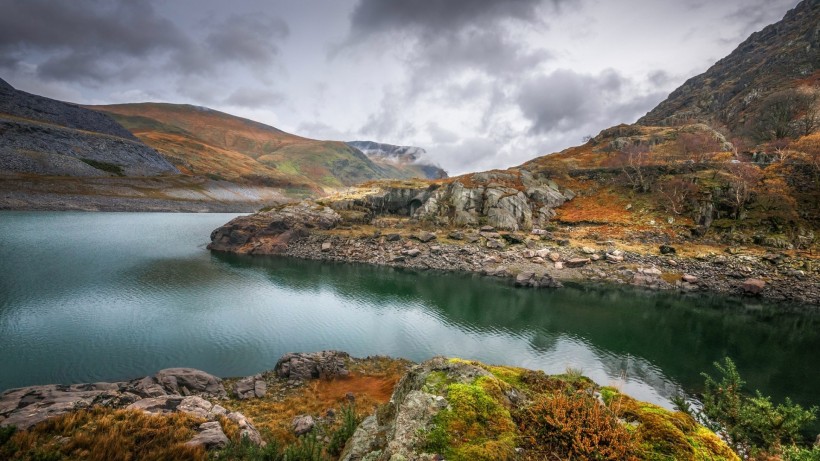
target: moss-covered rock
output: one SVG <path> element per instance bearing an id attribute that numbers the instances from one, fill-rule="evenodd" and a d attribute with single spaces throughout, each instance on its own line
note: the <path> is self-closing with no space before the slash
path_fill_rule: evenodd
<path id="1" fill-rule="evenodd" d="M 494 366 L 458 359 L 435 358 L 411 369 L 398 385 L 390 402 L 378 411 L 375 420 L 369 420 L 366 430 L 357 431 L 348 447 L 357 447 L 354 453 L 349 450 L 340 459 L 413 460 L 468 460 L 547 459 L 551 456 L 557 459 L 647 460 L 736 460 L 740 459 L 713 432 L 699 425 L 688 415 L 635 400 L 612 388 L 598 386 L 587 378 L 571 372 L 564 375 L 550 376 L 542 372 L 507 366 Z"/>

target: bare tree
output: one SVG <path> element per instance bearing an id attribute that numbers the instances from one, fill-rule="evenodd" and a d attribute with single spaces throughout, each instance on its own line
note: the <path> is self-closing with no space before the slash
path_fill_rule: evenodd
<path id="1" fill-rule="evenodd" d="M 648 192 L 651 188 L 651 181 L 646 172 L 646 166 L 649 150 L 648 146 L 641 144 L 631 144 L 621 149 L 618 160 L 625 178 L 634 190 L 642 192 Z"/>
<path id="2" fill-rule="evenodd" d="M 663 200 L 664 205 L 667 210 L 677 215 L 683 214 L 690 205 L 699 188 L 691 181 L 678 177 L 669 177 L 663 181 L 660 181 L 657 186 L 657 191 Z"/>
<path id="3" fill-rule="evenodd" d="M 746 207 L 752 196 L 755 190 L 755 187 L 759 182 L 762 176 L 761 170 L 753 164 L 742 162 L 735 163 L 729 163 L 726 169 L 728 176 L 729 199 L 734 209 L 734 217 L 738 220 L 742 218 Z"/>

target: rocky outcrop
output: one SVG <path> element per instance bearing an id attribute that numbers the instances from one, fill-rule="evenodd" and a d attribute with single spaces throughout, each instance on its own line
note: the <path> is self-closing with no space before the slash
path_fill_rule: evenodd
<path id="1" fill-rule="evenodd" d="M 224 399 L 228 396 L 220 379 L 203 371 L 189 368 L 172 368 L 162 370 L 151 376 L 125 382 L 35 386 L 9 390 L 0 395 L 0 426 L 15 426 L 19 429 L 27 429 L 49 418 L 98 405 L 118 409 L 134 410 L 156 415 L 166 415 L 174 413 L 184 413 L 207 420 L 198 427 L 200 432 L 187 444 L 203 446 L 207 449 L 224 447 L 228 440 L 218 420 L 223 417 L 233 421 L 238 425 L 241 433 L 254 443 L 263 444 L 262 439 L 255 427 L 240 413 L 231 412 L 207 399 Z"/>
<path id="2" fill-rule="evenodd" d="M 72 104 L 62 102 L 16 90 L 4 81 L 0 87 L 0 171 L 49 175 L 90 176 L 104 176 L 115 174 L 130 176 L 152 176 L 166 174 L 179 174 L 178 170 L 157 152 L 139 140 L 109 116 Z"/>
<path id="3" fill-rule="evenodd" d="M 350 358 L 349 354 L 339 351 L 322 351 L 314 353 L 288 353 L 281 357 L 274 368 L 275 373 L 280 377 L 285 379 L 303 381 L 314 379 L 330 379 L 348 376 L 349 372 L 346 367 L 346 361 Z"/>
<path id="4" fill-rule="evenodd" d="M 300 203 L 287 205 L 271 211 L 257 213 L 253 215 L 237 217 L 225 225 L 211 232 L 211 243 L 207 248 L 217 251 L 231 251 L 239 253 L 252 253 L 274 254 L 284 252 L 292 239 L 305 235 L 309 229 L 330 229 L 336 226 L 341 220 L 341 216 L 335 211 L 328 207 L 305 201 Z"/>
<path id="5" fill-rule="evenodd" d="M 567 395 L 601 407 L 600 411 L 624 426 L 625 435 L 651 418 L 673 421 L 688 418 L 685 425 L 668 425 L 674 430 L 661 434 L 654 434 L 649 424 L 636 431 L 641 434 L 626 436 L 653 440 L 652 451 L 684 455 L 706 445 L 705 457 L 717 460 L 738 460 L 737 456 L 716 436 L 687 417 L 647 404 L 635 405 L 636 401 L 609 390 L 606 400 L 597 386 L 585 378 L 575 381 L 557 379 L 538 372 L 518 368 L 487 366 L 479 363 L 438 357 L 412 368 L 397 385 L 388 404 L 362 422 L 346 445 L 340 459 L 344 461 L 370 460 L 511 459 L 569 459 L 559 446 L 551 446 L 552 453 L 544 452 L 548 441 L 539 440 L 537 432 L 529 432 L 531 425 L 541 423 L 528 417 L 535 411 L 541 415 L 551 399 Z M 589 437 L 583 443 L 607 445 L 606 441 Z M 572 424 L 570 415 L 561 415 L 571 420 L 561 420 L 561 424 Z M 625 450 L 623 459 L 630 459 L 629 453 Z"/>

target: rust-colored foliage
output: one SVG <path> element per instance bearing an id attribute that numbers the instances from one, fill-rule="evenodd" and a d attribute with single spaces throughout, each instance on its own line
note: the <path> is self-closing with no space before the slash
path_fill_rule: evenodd
<path id="1" fill-rule="evenodd" d="M 522 442 L 529 450 L 555 454 L 561 459 L 588 460 L 638 460 L 636 454 L 638 449 L 626 428 L 619 423 L 617 418 L 608 408 L 584 391 L 577 392 L 558 392 L 552 395 L 541 394 L 536 397 L 530 406 L 517 415 L 517 420 L 522 436 Z"/>
<path id="2" fill-rule="evenodd" d="M 91 461 L 121 461 L 144 460 L 149 461 L 206 460 L 204 449 L 185 446 L 186 442 L 194 436 L 196 427 L 205 420 L 182 413 L 175 413 L 171 415 L 150 415 L 136 410 L 116 410 L 100 407 L 95 407 L 89 410 L 81 410 L 49 419 L 27 431 L 18 431 L 0 451 L 0 459 L 34 460 L 39 459 L 81 459 Z"/>

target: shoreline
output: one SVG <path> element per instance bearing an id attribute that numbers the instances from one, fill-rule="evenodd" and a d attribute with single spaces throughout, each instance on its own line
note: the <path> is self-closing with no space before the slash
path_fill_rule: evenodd
<path id="1" fill-rule="evenodd" d="M 681 293 L 712 293 L 761 299 L 790 305 L 789 310 L 804 311 L 820 308 L 820 280 L 810 259 L 782 254 L 755 255 L 751 252 L 737 251 L 733 254 L 705 253 L 693 257 L 674 254 L 648 254 L 621 248 L 627 245 L 610 241 L 588 246 L 572 246 L 565 240 L 554 240 L 548 236 L 473 229 L 434 232 L 400 229 L 370 229 L 364 226 L 346 229 L 323 229 L 319 226 L 271 231 L 263 213 L 238 218 L 214 231 L 208 248 L 212 251 L 251 255 L 275 255 L 325 261 L 347 262 L 422 270 L 438 270 L 503 278 L 520 287 L 559 288 L 563 282 L 584 284 L 593 283 L 623 285 L 658 290 L 675 290 Z"/>

